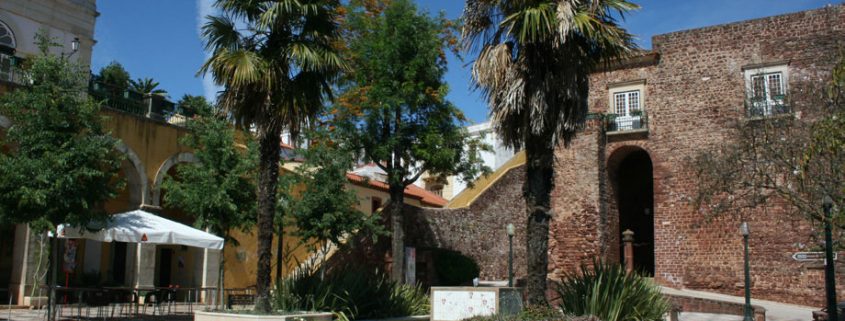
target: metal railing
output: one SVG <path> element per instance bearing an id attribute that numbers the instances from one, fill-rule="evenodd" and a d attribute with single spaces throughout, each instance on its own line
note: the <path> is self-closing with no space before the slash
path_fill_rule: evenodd
<path id="1" fill-rule="evenodd" d="M 636 114 L 628 115 L 606 114 L 607 124 L 607 132 L 614 132 L 637 131 L 648 130 L 648 116 L 644 113 L 638 113 Z"/>
<path id="2" fill-rule="evenodd" d="M 751 100 L 746 103 L 746 110 L 748 118 L 759 118 L 792 113 L 792 111 L 789 105 L 785 103 L 783 99 L 778 99 L 776 100 L 761 100 L 755 101 Z"/>
<path id="3" fill-rule="evenodd" d="M 89 84 L 88 93 L 94 99 L 103 102 L 106 107 L 123 112 L 161 121 L 180 126 L 186 126 L 190 118 L 180 113 L 176 108 L 176 104 L 170 101 L 164 96 L 152 94 L 144 94 L 127 89 L 118 88 L 106 83 L 98 76 L 92 74 Z"/>
<path id="4" fill-rule="evenodd" d="M 88 320 L 92 317 L 105 319 L 122 318 L 144 318 L 148 316 L 166 317 L 170 319 L 177 317 L 192 318 L 194 309 L 203 310 L 213 309 L 218 305 L 217 298 L 217 288 L 143 287 L 101 287 L 95 288 L 73 287 L 65 287 L 57 286 L 56 290 L 55 311 L 58 319 Z M 49 292 L 49 286 L 42 286 L 45 290 Z M 45 316 L 49 309 L 44 309 Z"/>

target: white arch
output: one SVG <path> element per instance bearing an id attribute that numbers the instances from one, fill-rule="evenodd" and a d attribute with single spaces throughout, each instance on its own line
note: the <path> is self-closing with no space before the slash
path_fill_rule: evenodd
<path id="1" fill-rule="evenodd" d="M 145 171 L 145 168 L 138 155 L 127 145 L 123 142 L 119 141 L 116 149 L 127 157 L 126 160 L 130 162 L 135 171 L 135 176 L 133 177 L 130 173 L 126 173 L 126 175 L 130 190 L 130 201 L 133 198 L 131 186 L 133 184 L 137 184 L 140 189 L 140 199 L 136 200 L 139 206 L 146 204 L 150 198 L 149 195 L 148 177 Z"/>
<path id="2" fill-rule="evenodd" d="M 152 191 L 152 200 L 151 205 L 161 207 L 161 187 L 164 177 L 171 168 L 177 164 L 182 163 L 196 163 L 198 160 L 193 153 L 186 153 L 182 152 L 172 156 L 169 158 L 161 165 L 156 174 L 154 183 L 154 187 Z"/>

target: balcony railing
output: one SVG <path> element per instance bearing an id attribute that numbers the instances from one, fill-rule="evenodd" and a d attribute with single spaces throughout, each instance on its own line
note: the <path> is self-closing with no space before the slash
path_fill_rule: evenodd
<path id="1" fill-rule="evenodd" d="M 644 113 L 641 114 L 629 115 L 607 114 L 607 133 L 636 132 L 648 131 L 648 116 Z"/>
<path id="2" fill-rule="evenodd" d="M 178 126 L 185 126 L 190 118 L 177 112 L 176 104 L 170 101 L 165 97 L 153 94 L 144 94 L 130 90 L 122 90 L 105 83 L 96 76 L 92 76 L 89 85 L 89 93 L 93 99 L 103 102 L 106 107 L 127 113 L 166 122 Z"/>
<path id="3" fill-rule="evenodd" d="M 783 95 L 770 100 L 763 99 L 753 100 L 749 100 L 746 104 L 747 117 L 751 118 L 759 118 L 792 113 L 790 106 L 785 101 Z"/>

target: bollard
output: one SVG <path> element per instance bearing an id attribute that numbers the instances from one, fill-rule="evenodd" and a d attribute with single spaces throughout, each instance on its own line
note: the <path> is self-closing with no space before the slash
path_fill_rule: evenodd
<path id="1" fill-rule="evenodd" d="M 633 245 L 634 237 L 633 239 L 634 232 L 630 230 L 626 230 L 622 233 L 623 237 L 622 240 L 624 244 L 624 255 L 625 271 L 629 274 L 633 272 L 634 268 L 634 262 Z"/>

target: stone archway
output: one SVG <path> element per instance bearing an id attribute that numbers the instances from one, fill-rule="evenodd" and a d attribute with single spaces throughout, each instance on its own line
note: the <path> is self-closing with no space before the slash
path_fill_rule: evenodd
<path id="1" fill-rule="evenodd" d="M 123 142 L 120 141 L 116 149 L 125 155 L 126 159 L 121 164 L 121 170 L 124 174 L 127 181 L 127 188 L 129 192 L 129 198 L 128 200 L 130 209 L 136 209 L 147 203 L 150 197 L 147 175 L 144 166 L 139 157 L 132 149 Z"/>
<path id="2" fill-rule="evenodd" d="M 649 152 L 637 146 L 624 146 L 615 150 L 609 157 L 607 170 L 612 193 L 609 202 L 610 213 L 616 213 L 615 222 L 611 227 L 610 233 L 615 233 L 614 244 L 610 245 L 619 247 L 620 262 L 624 261 L 621 246 L 622 232 L 629 230 L 634 231 L 634 265 L 635 269 L 647 275 L 654 276 L 655 264 L 654 193 L 653 164 Z"/>
<path id="3" fill-rule="evenodd" d="M 179 163 L 193 163 L 198 161 L 194 154 L 190 153 L 186 153 L 182 152 L 172 156 L 165 161 L 159 168 L 156 174 L 154 182 L 154 188 L 152 191 L 151 205 L 161 207 L 161 185 L 165 176 L 166 176 L 169 170 Z"/>

